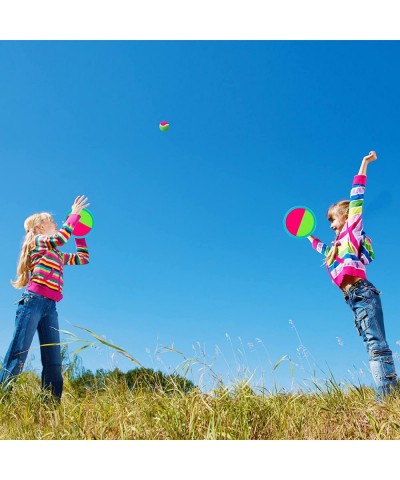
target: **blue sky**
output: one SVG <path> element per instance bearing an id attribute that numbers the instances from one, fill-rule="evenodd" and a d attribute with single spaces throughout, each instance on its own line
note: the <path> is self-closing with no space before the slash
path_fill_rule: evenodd
<path id="1" fill-rule="evenodd" d="M 13 332 L 16 303 L 21 293 L 11 286 L 24 233 L 23 220 L 36 211 L 52 211 L 60 224 L 77 194 L 88 195 L 96 226 L 87 238 L 91 257 L 90 266 L 65 268 L 64 298 L 58 306 L 60 327 L 86 339 L 92 338 L 70 324 L 82 326 L 125 349 L 146 367 L 172 371 L 187 358 L 204 360 L 228 383 L 253 373 L 252 382 L 270 388 L 310 385 L 314 371 L 318 379 L 329 377 L 329 368 L 337 381 L 371 383 L 366 352 L 354 326 L 352 314 L 307 241 L 290 238 L 282 226 L 285 213 L 294 205 L 307 205 L 315 212 L 318 224 L 315 234 L 328 243 L 333 237 L 324 213 L 330 204 L 347 196 L 363 155 L 375 148 L 379 160 L 369 167 L 364 216 L 366 232 L 372 237 L 377 259 L 368 268 L 369 279 L 381 290 L 388 341 L 396 356 L 400 352 L 395 258 L 400 228 L 395 216 L 400 205 L 393 181 L 398 175 L 398 126 L 400 69 L 399 42 L 355 41 L 14 41 L 0 41 L 0 156 L 3 167 L 3 234 L 0 238 L 2 257 L 0 317 L 0 356 L 4 357 Z M 85 368 L 134 368 L 126 359 L 103 347 L 80 353 Z M 212 383 L 212 374 L 196 363 L 190 377 L 207 387 Z M 30 365 L 39 371 L 40 361 L 35 337 Z M 294 379 L 287 358 L 273 371 L 272 367 L 285 355 L 293 361 Z M 157 126 L 162 119 L 170 122 L 170 130 L 162 133 Z M 172 347 L 183 354 L 162 350 L 162 346 Z M 63 250 L 74 251 L 72 241 Z"/>

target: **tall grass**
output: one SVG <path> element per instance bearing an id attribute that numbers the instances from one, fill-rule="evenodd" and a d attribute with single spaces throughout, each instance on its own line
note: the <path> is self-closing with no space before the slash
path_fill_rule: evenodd
<path id="1" fill-rule="evenodd" d="M 346 392 L 332 380 L 323 390 L 316 393 L 285 393 L 255 392 L 245 383 L 241 383 L 232 388 L 223 387 L 207 394 L 196 388 L 185 394 L 177 388 L 161 389 L 128 388 L 126 384 L 111 377 L 106 379 L 100 389 L 87 389 L 83 394 L 75 391 L 71 382 L 67 378 L 61 405 L 55 404 L 47 393 L 41 391 L 39 379 L 31 371 L 20 375 L 12 391 L 0 397 L 0 439 L 50 439 L 54 440 L 101 439 L 161 440 L 220 439 L 239 440 L 258 439 L 284 440 L 297 439 L 400 439 L 400 395 L 396 393 L 383 404 L 377 404 L 374 399 L 374 392 L 367 387 L 350 388 Z"/>
<path id="2" fill-rule="evenodd" d="M 61 404 L 56 404 L 48 393 L 42 391 L 36 374 L 30 371 L 19 374 L 11 392 L 0 393 L 0 439 L 36 439 L 67 440 L 92 439 L 159 440 L 163 439 L 180 440 L 200 439 L 229 440 L 369 439 L 400 439 L 400 393 L 396 392 L 380 404 L 376 403 L 374 391 L 369 387 L 346 385 L 337 382 L 332 375 L 322 380 L 311 374 L 310 386 L 305 389 L 293 385 L 289 392 L 279 388 L 277 380 L 271 390 L 266 389 L 260 381 L 254 382 L 255 372 L 246 367 L 248 361 L 240 338 L 240 349 L 234 348 L 229 335 L 227 339 L 234 355 L 233 365 L 228 362 L 219 348 L 214 354 L 224 361 L 228 370 L 229 386 L 215 370 L 214 358 L 208 359 L 204 348 L 199 344 L 193 346 L 193 357 L 187 358 L 171 346 L 163 349 L 178 355 L 181 361 L 173 372 L 185 376 L 198 372 L 199 385 L 189 391 L 184 391 L 172 380 L 167 384 L 153 384 L 151 388 L 142 384 L 129 385 L 123 376 L 106 375 L 96 388 L 77 388 L 74 378 L 77 370 L 85 371 L 79 364 L 78 352 L 99 342 L 128 359 L 135 365 L 141 365 L 130 354 L 89 330 L 78 327 L 90 335 L 90 340 L 83 340 L 70 332 L 66 332 L 70 338 L 64 345 L 76 341 L 80 346 L 64 359 L 64 391 Z M 276 377 L 283 364 L 288 363 L 294 379 L 295 363 L 287 354 L 274 363 L 261 340 L 257 339 L 267 356 L 271 372 Z M 303 344 L 296 330 L 301 355 L 305 358 L 310 371 L 315 369 L 312 357 Z M 204 389 L 205 384 L 213 388 Z"/>

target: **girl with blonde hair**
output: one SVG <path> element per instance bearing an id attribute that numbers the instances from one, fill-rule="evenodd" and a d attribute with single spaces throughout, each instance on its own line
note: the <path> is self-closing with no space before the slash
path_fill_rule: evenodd
<path id="1" fill-rule="evenodd" d="M 11 282 L 14 287 L 18 289 L 26 288 L 17 306 L 14 334 L 0 372 L 0 387 L 7 388 L 16 375 L 22 372 L 35 332 L 37 331 L 39 337 L 42 367 L 42 387 L 52 393 L 55 399 L 60 400 L 62 395 L 63 382 L 61 368 L 61 356 L 58 317 L 55 303 L 62 299 L 63 279 L 63 265 L 81 265 L 89 263 L 89 256 L 85 238 L 75 238 L 77 253 L 63 253 L 57 249 L 67 242 L 80 218 L 81 210 L 89 205 L 85 196 L 78 196 L 73 203 L 71 213 L 57 232 L 57 226 L 52 217 L 49 213 L 36 213 L 27 218 L 24 223 L 26 234 L 22 247 L 18 263 L 16 280 Z"/>
<path id="2" fill-rule="evenodd" d="M 372 151 L 363 158 L 358 174 L 354 178 L 349 200 L 343 200 L 332 205 L 328 211 L 328 218 L 335 233 L 335 239 L 330 247 L 311 235 L 308 237 L 314 249 L 325 256 L 325 262 L 329 274 L 332 280 L 342 291 L 346 302 L 353 311 L 356 327 L 365 344 L 368 353 L 371 372 L 375 383 L 377 398 L 381 399 L 396 388 L 397 382 L 393 356 L 386 339 L 380 293 L 372 283 L 367 280 L 366 273 L 366 266 L 375 258 L 370 239 L 365 234 L 363 227 L 362 212 L 366 182 L 367 165 L 377 159 L 376 151 Z"/>

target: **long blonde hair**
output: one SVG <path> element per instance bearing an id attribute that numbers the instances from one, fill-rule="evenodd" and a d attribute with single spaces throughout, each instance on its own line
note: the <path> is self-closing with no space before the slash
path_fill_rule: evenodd
<path id="1" fill-rule="evenodd" d="M 349 211 L 349 207 L 350 201 L 348 200 L 342 200 L 330 206 L 327 212 L 327 217 L 330 222 L 332 219 L 333 215 L 337 215 L 340 217 L 348 216 Z M 325 260 L 325 264 L 329 266 L 333 263 L 338 253 L 337 236 L 334 241 L 331 249 Z"/>
<path id="2" fill-rule="evenodd" d="M 17 279 L 10 282 L 15 288 L 20 289 L 26 286 L 29 282 L 30 264 L 30 247 L 33 241 L 38 234 L 37 229 L 42 222 L 52 219 L 52 215 L 46 212 L 42 212 L 40 213 L 35 213 L 27 218 L 24 223 L 24 227 L 26 234 L 22 245 L 17 268 Z"/>

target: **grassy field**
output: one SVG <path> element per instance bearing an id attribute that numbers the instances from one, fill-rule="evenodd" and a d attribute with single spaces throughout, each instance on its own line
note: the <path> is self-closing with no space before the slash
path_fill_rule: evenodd
<path id="1" fill-rule="evenodd" d="M 396 393 L 383 404 L 376 404 L 372 390 L 364 387 L 342 390 L 333 381 L 327 383 L 326 388 L 316 393 L 253 392 L 244 382 L 233 388 L 222 387 L 207 394 L 194 387 L 189 393 L 173 387 L 131 388 L 123 381 L 109 378 L 97 389 L 77 389 L 66 377 L 63 398 L 60 405 L 53 404 L 50 398 L 41 391 L 38 377 L 30 371 L 20 375 L 11 392 L 0 395 L 0 439 L 19 440 L 37 439 L 64 440 L 100 439 L 151 440 L 197 440 L 204 439 L 215 440 L 226 439 L 230 440 L 353 439 L 400 439 L 400 394 Z"/>

